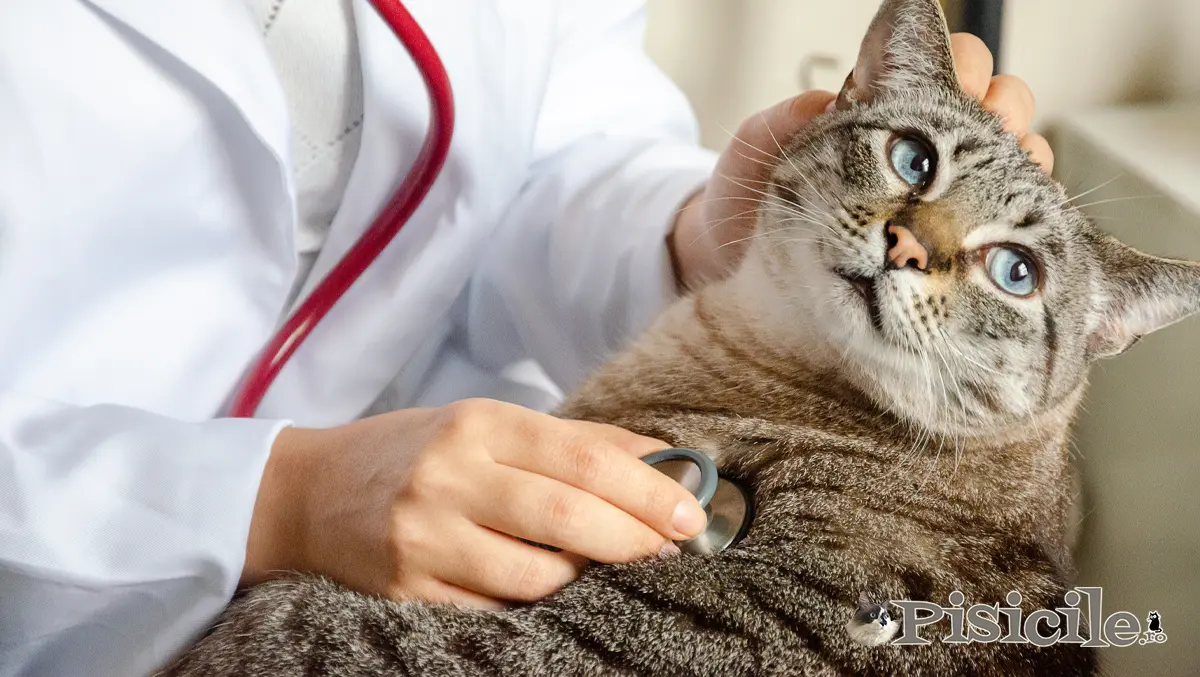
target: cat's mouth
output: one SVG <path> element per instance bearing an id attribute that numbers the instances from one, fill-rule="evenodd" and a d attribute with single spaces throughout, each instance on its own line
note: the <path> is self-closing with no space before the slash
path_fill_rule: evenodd
<path id="1" fill-rule="evenodd" d="M 855 290 L 865 303 L 871 322 L 875 329 L 881 333 L 883 332 L 882 319 L 878 298 L 876 292 L 876 284 L 877 278 L 860 276 L 838 270 L 834 272 Z"/>

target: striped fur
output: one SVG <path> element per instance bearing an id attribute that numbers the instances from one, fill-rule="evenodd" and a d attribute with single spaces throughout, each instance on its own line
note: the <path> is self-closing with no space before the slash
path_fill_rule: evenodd
<path id="1" fill-rule="evenodd" d="M 371 599 L 319 578 L 300 576 L 259 586 L 232 604 L 217 626 L 167 673 L 175 676 L 278 675 L 478 675 L 1088 675 L 1096 670 L 1096 656 L 1076 645 L 991 644 L 863 647 L 844 629 L 860 598 L 945 601 L 953 589 L 965 593 L 967 603 L 1000 603 L 1011 589 L 1022 591 L 1024 611 L 1060 606 L 1073 577 L 1066 533 L 1072 487 L 1067 452 L 1068 427 L 1082 394 L 1089 364 L 1200 308 L 1200 276 L 1195 265 L 1141 255 L 1093 229 L 990 114 L 954 86 L 944 23 L 934 0 L 885 0 L 836 111 L 819 119 L 771 156 L 774 172 L 764 187 L 758 235 L 735 276 L 689 295 L 668 310 L 638 342 L 594 375 L 557 413 L 562 416 L 611 423 L 712 454 L 724 473 L 753 491 L 757 515 L 746 540 L 724 553 L 589 568 L 579 580 L 542 602 L 499 613 Z M 978 248 L 997 242 L 1016 242 L 1035 254 L 1045 274 L 1037 296 L 1019 299 L 998 290 L 983 273 Z M 919 134 L 938 152 L 937 178 L 919 193 L 898 186 L 886 149 L 896 133 Z M 903 219 L 931 251 L 929 272 L 884 269 L 887 222 Z M 837 272 L 877 276 L 878 309 L 871 313 Z M 949 633 L 945 623 L 924 633 L 935 640 Z"/>

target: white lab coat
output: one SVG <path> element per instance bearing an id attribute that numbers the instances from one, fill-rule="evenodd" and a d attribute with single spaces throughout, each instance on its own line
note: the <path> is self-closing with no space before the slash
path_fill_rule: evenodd
<path id="1" fill-rule="evenodd" d="M 684 99 L 641 53 L 642 3 L 631 0 L 409 0 L 406 4 L 437 47 L 454 85 L 458 116 L 452 152 L 436 188 L 393 244 L 325 320 L 278 379 L 255 420 L 220 419 L 236 383 L 283 316 L 297 274 L 294 193 L 290 175 L 286 103 L 257 27 L 241 0 L 12 0 L 0 3 L 0 549 L 0 675 L 107 675 L 145 674 L 181 648 L 213 619 L 235 590 L 258 481 L 275 434 L 290 422 L 317 427 L 344 423 L 374 408 L 433 404 L 478 395 L 553 404 L 505 377 L 510 365 L 534 359 L 564 389 L 645 325 L 674 294 L 664 239 L 678 205 L 708 177 L 715 158 L 695 145 L 696 126 Z M 366 92 L 361 149 L 340 211 L 302 293 L 307 293 L 351 245 L 408 170 L 427 128 L 427 98 L 410 58 L 366 0 L 354 4 Z"/>

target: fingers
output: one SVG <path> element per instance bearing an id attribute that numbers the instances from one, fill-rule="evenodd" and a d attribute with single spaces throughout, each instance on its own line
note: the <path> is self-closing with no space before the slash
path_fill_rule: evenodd
<path id="1" fill-rule="evenodd" d="M 618 446 L 595 434 L 597 427 L 554 419 L 562 427 L 540 426 L 520 436 L 527 445 L 517 449 L 501 447 L 493 451 L 495 460 L 500 464 L 553 479 L 599 498 L 618 508 L 672 540 L 687 540 L 701 534 L 707 523 L 707 517 L 692 494 L 679 484 L 640 460 L 640 451 L 650 452 L 649 444 L 631 441 Z M 605 429 L 600 433 L 612 439 L 623 438 L 620 433 Z M 666 444 L 654 443 L 654 448 L 666 448 Z M 624 444 L 632 445 L 632 449 L 626 452 Z M 565 547 L 557 543 L 548 544 Z"/>
<path id="2" fill-rule="evenodd" d="M 577 429 L 584 430 L 628 452 L 638 458 L 643 457 L 657 450 L 668 448 L 670 445 L 659 440 L 634 433 L 618 426 L 587 421 L 572 420 L 564 422 Z"/>
<path id="3" fill-rule="evenodd" d="M 811 90 L 784 102 L 769 110 L 766 117 L 772 125 L 778 124 L 784 133 L 790 135 L 808 123 L 814 118 L 826 112 L 837 97 L 834 93 L 821 90 Z"/>
<path id="4" fill-rule="evenodd" d="M 991 52 L 980 38 L 968 33 L 951 34 L 951 47 L 960 84 L 967 93 L 982 101 L 987 94 L 993 73 L 994 61 Z"/>
<path id="5" fill-rule="evenodd" d="M 1028 131 L 1034 115 L 1034 98 L 1031 90 L 1021 79 L 1008 75 L 999 75 L 992 78 L 987 94 L 983 100 L 983 106 L 1000 116 L 1004 121 L 1005 130 L 1023 137 Z"/>
<path id="6" fill-rule="evenodd" d="M 590 493 L 538 474 L 497 465 L 494 473 L 480 494 L 487 498 L 472 505 L 466 516 L 477 523 L 500 532 L 581 555 L 592 560 L 605 563 L 628 562 L 659 554 L 667 541 L 661 534 L 624 511 Z"/>
<path id="7" fill-rule="evenodd" d="M 956 33 L 951 36 L 951 44 L 958 76 L 964 91 L 980 100 L 985 108 L 1000 116 L 1004 121 L 1005 129 L 1019 137 L 1021 145 L 1040 166 L 1048 173 L 1052 172 L 1054 161 L 1053 153 L 1046 139 L 1039 135 L 1029 133 L 1035 110 L 1035 101 L 1032 91 L 1024 81 L 1011 75 L 992 76 L 994 61 L 989 49 L 978 37 L 967 33 Z"/>
<path id="8" fill-rule="evenodd" d="M 1021 147 L 1029 153 L 1032 160 L 1040 165 L 1047 174 L 1052 173 L 1054 165 L 1054 154 L 1052 149 L 1047 140 L 1039 134 L 1028 134 L 1021 141 Z"/>
<path id="9" fill-rule="evenodd" d="M 509 607 L 502 601 L 492 597 L 488 597 L 449 583 L 433 579 L 427 579 L 411 589 L 398 590 L 388 596 L 395 601 L 409 600 L 418 600 L 432 604 L 441 604 L 459 607 L 495 611 L 503 610 Z"/>
<path id="10" fill-rule="evenodd" d="M 557 553 L 530 545 L 465 520 L 456 520 L 450 526 L 439 529 L 440 540 L 449 547 L 439 549 L 436 568 L 430 566 L 440 581 L 455 588 L 444 592 L 472 601 L 472 607 L 487 600 L 506 600 L 520 602 L 533 602 L 550 595 L 577 578 L 584 564 L 567 553 Z M 422 587 L 422 596 L 429 593 Z"/>

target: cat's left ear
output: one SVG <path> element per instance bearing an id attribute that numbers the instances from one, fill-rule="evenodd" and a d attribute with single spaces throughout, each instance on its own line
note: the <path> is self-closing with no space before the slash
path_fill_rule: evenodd
<path id="1" fill-rule="evenodd" d="M 1111 357 L 1126 351 L 1143 336 L 1168 326 L 1200 311 L 1200 263 L 1160 258 L 1140 252 L 1104 234 L 1097 241 L 1096 250 L 1104 269 L 1094 295 L 1094 313 L 1089 335 L 1088 352 L 1092 359 Z"/>
<path id="2" fill-rule="evenodd" d="M 859 102 L 869 102 L 882 95 L 918 88 L 939 87 L 961 91 L 956 74 L 947 24 L 939 2 L 935 0 L 884 0 L 863 41 L 855 68 L 846 81 L 837 101 L 838 109 L 848 108 Z"/>

